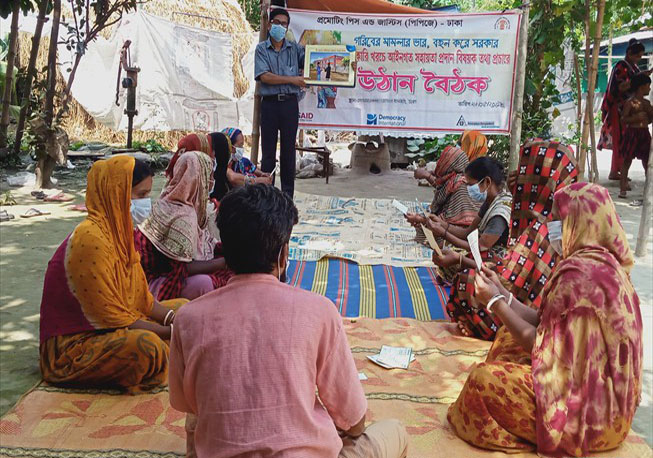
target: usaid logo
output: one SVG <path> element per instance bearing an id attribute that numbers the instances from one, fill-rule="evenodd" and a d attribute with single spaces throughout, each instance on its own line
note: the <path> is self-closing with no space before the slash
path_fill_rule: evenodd
<path id="1" fill-rule="evenodd" d="M 376 114 L 367 114 L 367 125 L 378 125 L 378 115 Z"/>
<path id="2" fill-rule="evenodd" d="M 303 112 L 299 114 L 299 120 L 302 121 L 308 121 L 313 120 L 314 115 L 313 114 L 312 112 Z"/>

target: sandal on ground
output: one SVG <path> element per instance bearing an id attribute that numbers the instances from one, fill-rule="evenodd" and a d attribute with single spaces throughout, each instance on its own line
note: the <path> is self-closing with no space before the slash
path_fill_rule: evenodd
<path id="1" fill-rule="evenodd" d="M 85 212 L 87 212 L 88 211 L 86 206 L 84 205 L 86 204 L 79 204 L 77 205 L 73 205 L 73 206 L 69 208 L 74 211 Z"/>
<path id="2" fill-rule="evenodd" d="M 631 207 L 641 207 L 643 204 L 643 200 L 639 199 L 634 199 L 630 204 Z"/>
<path id="3" fill-rule="evenodd" d="M 52 213 L 46 211 L 42 211 L 38 209 L 34 208 L 30 208 L 30 209 L 25 212 L 26 213 L 19 215 L 23 218 L 29 218 L 39 216 L 44 216 L 49 215 Z"/>
<path id="4" fill-rule="evenodd" d="M 66 195 L 62 192 L 61 192 L 54 195 L 45 197 L 44 200 L 46 202 L 69 202 L 75 199 L 71 196 Z"/>
<path id="5" fill-rule="evenodd" d="M 30 195 L 38 200 L 42 200 L 46 198 L 48 196 L 42 191 L 32 191 Z"/>
<path id="6" fill-rule="evenodd" d="M 0 222 L 4 222 L 9 221 L 14 219 L 16 217 L 12 214 L 7 214 L 9 213 L 5 210 L 0 210 Z"/>
<path id="7" fill-rule="evenodd" d="M 621 191 L 618 196 L 618 198 L 625 199 L 627 199 L 628 198 L 627 191 Z"/>

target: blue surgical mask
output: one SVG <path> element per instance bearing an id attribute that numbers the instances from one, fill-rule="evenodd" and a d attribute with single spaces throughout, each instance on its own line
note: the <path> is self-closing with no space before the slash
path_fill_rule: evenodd
<path id="1" fill-rule="evenodd" d="M 139 225 L 147 219 L 150 215 L 152 206 L 150 198 L 143 198 L 141 199 L 132 199 L 131 201 L 130 210 L 133 222 L 135 226 Z"/>
<path id="2" fill-rule="evenodd" d="M 547 223 L 547 227 L 549 234 L 549 241 L 553 249 L 560 255 L 562 255 L 562 221 L 552 221 Z"/>
<path id="3" fill-rule="evenodd" d="M 287 32 L 286 28 L 278 24 L 272 24 L 269 33 L 272 39 L 278 42 L 282 41 L 285 37 Z"/>
<path id="4" fill-rule="evenodd" d="M 487 188 L 485 191 L 481 191 L 480 188 L 480 182 L 477 183 L 469 186 L 467 188 L 469 195 L 474 201 L 481 202 L 481 203 L 485 201 L 487 197 Z"/>

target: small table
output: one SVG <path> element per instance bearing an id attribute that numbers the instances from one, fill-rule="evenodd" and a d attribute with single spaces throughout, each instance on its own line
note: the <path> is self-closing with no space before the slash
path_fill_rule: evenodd
<path id="1" fill-rule="evenodd" d="M 326 183 L 329 184 L 329 177 L 331 165 L 330 164 L 330 150 L 326 146 L 320 147 L 302 147 L 296 146 L 296 150 L 304 152 L 309 152 L 316 153 L 322 159 L 323 165 L 323 173 L 326 179 Z"/>

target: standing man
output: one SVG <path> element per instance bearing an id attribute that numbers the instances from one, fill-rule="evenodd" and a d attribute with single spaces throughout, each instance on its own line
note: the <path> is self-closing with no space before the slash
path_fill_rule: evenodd
<path id="1" fill-rule="evenodd" d="M 317 62 L 316 68 L 317 76 L 317 80 L 320 81 L 321 79 L 322 68 L 321 67 L 320 62 Z"/>
<path id="2" fill-rule="evenodd" d="M 255 79 L 261 82 L 260 87 L 261 104 L 262 172 L 271 173 L 275 169 L 277 141 L 280 133 L 280 155 L 281 189 L 292 198 L 294 194 L 295 166 L 296 155 L 295 144 L 299 118 L 298 95 L 306 85 L 302 75 L 304 63 L 304 49 L 296 43 L 285 39 L 290 19 L 289 14 L 285 9 L 278 8 L 271 10 L 268 27 L 269 38 L 257 45 L 255 57 Z"/>

